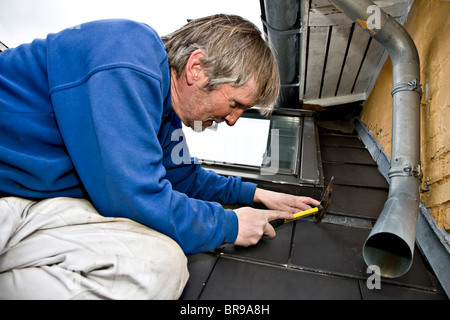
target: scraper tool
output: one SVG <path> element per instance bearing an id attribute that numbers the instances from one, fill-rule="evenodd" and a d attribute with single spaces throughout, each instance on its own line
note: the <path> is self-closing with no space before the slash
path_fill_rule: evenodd
<path id="1" fill-rule="evenodd" d="M 294 219 L 279 219 L 268 222 L 275 228 L 286 223 L 297 220 L 301 218 L 313 215 L 313 219 L 315 223 L 321 222 L 327 211 L 331 203 L 331 196 L 334 180 L 334 175 L 330 180 L 330 181 L 323 194 L 320 204 L 316 207 L 300 212 L 294 214 Z"/>

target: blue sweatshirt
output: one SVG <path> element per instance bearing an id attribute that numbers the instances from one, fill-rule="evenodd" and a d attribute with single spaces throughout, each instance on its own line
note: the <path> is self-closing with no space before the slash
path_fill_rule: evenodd
<path id="1" fill-rule="evenodd" d="M 56 197 L 89 198 L 102 215 L 129 218 L 152 228 L 173 238 L 187 254 L 211 250 L 225 242 L 235 242 L 239 226 L 235 212 L 224 208 L 219 204 L 252 203 L 256 185 L 234 177 L 222 177 L 194 163 L 181 163 L 172 161 L 171 153 L 188 152 L 183 135 L 180 136 L 181 121 L 172 109 L 170 94 L 170 73 L 165 48 L 156 32 L 146 25 L 126 20 L 106 20 L 82 24 L 3 52 L 0 56 L 0 197 L 10 195 L 36 199 Z"/>

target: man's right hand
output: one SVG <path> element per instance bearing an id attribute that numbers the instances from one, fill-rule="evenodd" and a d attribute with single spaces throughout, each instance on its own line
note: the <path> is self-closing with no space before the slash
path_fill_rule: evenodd
<path id="1" fill-rule="evenodd" d="M 244 207 L 234 210 L 238 218 L 239 229 L 237 238 L 234 244 L 241 246 L 247 246 L 254 245 L 259 242 L 262 237 L 265 236 L 271 238 L 275 237 L 276 233 L 274 229 L 270 224 L 269 221 L 280 219 L 292 219 L 294 214 L 277 210 L 268 210 L 256 209 L 249 207 Z"/>

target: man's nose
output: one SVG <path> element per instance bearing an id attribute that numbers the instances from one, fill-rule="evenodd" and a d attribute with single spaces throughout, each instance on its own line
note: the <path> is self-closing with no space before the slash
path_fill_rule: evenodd
<path id="1" fill-rule="evenodd" d="M 245 110 L 244 109 L 236 108 L 225 117 L 225 122 L 226 120 L 227 125 L 232 126 L 235 124 Z"/>

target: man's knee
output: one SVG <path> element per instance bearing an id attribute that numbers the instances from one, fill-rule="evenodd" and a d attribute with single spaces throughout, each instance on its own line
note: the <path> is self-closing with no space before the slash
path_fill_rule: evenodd
<path id="1" fill-rule="evenodd" d="M 128 219 L 116 218 L 104 218 L 84 202 L 66 199 L 55 199 L 32 207 L 27 216 L 27 228 L 21 228 L 23 235 L 15 237 L 15 241 L 8 241 L 9 245 L 16 243 L 21 245 L 8 247 L 8 256 L 0 254 L 0 260 L 4 262 L 2 271 L 2 283 L 8 284 L 9 275 L 17 275 L 20 267 L 21 286 L 12 286 L 8 289 L 17 291 L 17 297 L 28 298 L 57 299 L 177 299 L 181 294 L 188 278 L 187 260 L 182 250 L 174 240 L 156 231 Z M 49 289 L 34 291 L 37 296 L 30 296 L 29 286 Z M 40 269 L 39 278 L 34 274 L 30 268 Z M 59 283 L 55 285 L 51 284 L 55 279 L 59 279 Z M 11 299 L 15 295 L 9 290 Z M 54 212 L 56 208 L 57 214 L 44 214 Z M 38 210 L 37 216 L 32 212 Z M 45 261 L 51 261 L 50 266 Z M 28 268 L 22 269 L 25 264 Z"/>
<path id="2" fill-rule="evenodd" d="M 177 299 L 181 295 L 189 277 L 187 265 L 187 259 L 184 253 L 180 247 L 175 241 L 168 237 L 149 228 L 148 233 L 152 233 L 142 245 L 145 246 L 145 242 L 148 242 L 147 245 L 151 245 L 151 254 L 146 254 L 144 249 L 142 253 L 148 267 L 144 269 L 145 274 L 142 276 L 146 280 L 147 294 L 149 299 Z"/>
<path id="3" fill-rule="evenodd" d="M 98 292 L 85 292 L 77 298 L 88 298 L 92 294 L 105 297 L 109 299 L 178 299 L 182 293 L 188 279 L 187 259 L 179 245 L 169 237 L 147 227 L 126 219 L 112 223 L 106 223 L 99 227 L 106 235 L 98 237 L 105 243 L 102 248 L 97 248 L 95 258 L 99 268 L 92 269 L 89 274 L 81 270 L 81 274 L 101 285 Z"/>

